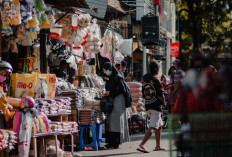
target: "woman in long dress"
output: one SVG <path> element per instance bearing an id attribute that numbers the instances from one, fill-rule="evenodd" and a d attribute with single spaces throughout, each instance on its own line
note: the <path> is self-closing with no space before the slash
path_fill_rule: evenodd
<path id="1" fill-rule="evenodd" d="M 128 121 L 126 109 L 125 104 L 125 99 L 123 94 L 125 91 L 125 89 L 123 85 L 123 78 L 122 76 L 114 66 L 109 62 L 108 62 L 103 65 L 103 72 L 107 75 L 108 79 L 106 82 L 106 91 L 103 96 L 110 96 L 114 98 L 114 105 L 113 109 L 111 113 L 107 113 L 106 130 L 106 143 L 109 143 L 105 146 L 108 148 L 112 148 L 117 149 L 122 142 L 128 142 L 129 140 L 129 136 Z"/>

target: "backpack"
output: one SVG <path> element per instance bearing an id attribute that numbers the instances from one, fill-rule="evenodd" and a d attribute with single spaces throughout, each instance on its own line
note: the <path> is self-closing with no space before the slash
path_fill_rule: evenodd
<path id="1" fill-rule="evenodd" d="M 123 79 L 122 83 L 123 81 L 123 84 L 125 91 L 123 94 L 125 99 L 125 106 L 126 108 L 131 107 L 132 99 L 131 92 L 129 87 L 125 81 Z M 122 78 L 120 77 L 121 75 L 120 74 L 115 77 L 117 78 Z"/>
<path id="2" fill-rule="evenodd" d="M 124 96 L 125 98 L 125 104 L 126 108 L 131 107 L 132 99 L 132 98 L 129 86 L 127 84 L 124 80 L 123 83 L 125 90 Z"/>

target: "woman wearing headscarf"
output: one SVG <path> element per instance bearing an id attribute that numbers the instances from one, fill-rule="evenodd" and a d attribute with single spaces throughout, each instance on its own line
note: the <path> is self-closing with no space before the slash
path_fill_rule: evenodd
<path id="1" fill-rule="evenodd" d="M 123 83 L 123 77 L 115 67 L 109 62 L 108 62 L 103 65 L 103 72 L 107 75 L 108 79 L 105 86 L 106 91 L 103 96 L 110 96 L 114 98 L 114 106 L 112 112 L 107 114 L 106 129 L 106 143 L 109 143 L 105 146 L 108 148 L 112 148 L 116 149 L 118 148 L 120 143 L 124 142 L 128 142 L 129 140 L 128 122 L 126 109 L 125 104 L 125 99 L 123 95 L 125 91 L 125 89 Z"/>

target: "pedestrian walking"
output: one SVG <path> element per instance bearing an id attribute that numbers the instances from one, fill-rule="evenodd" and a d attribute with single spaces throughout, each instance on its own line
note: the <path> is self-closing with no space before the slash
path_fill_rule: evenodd
<path id="1" fill-rule="evenodd" d="M 103 72 L 107 75 L 108 79 L 106 82 L 105 89 L 106 87 L 106 93 L 105 91 L 104 96 L 110 96 L 114 98 L 113 106 L 114 106 L 112 111 L 111 113 L 107 113 L 106 130 L 106 143 L 107 143 L 106 147 L 108 148 L 115 149 L 119 148 L 119 144 L 123 142 L 127 142 L 130 140 L 129 139 L 128 119 L 127 115 L 125 103 L 125 98 L 123 94 L 125 90 L 123 83 L 123 78 L 117 69 L 109 62 L 108 62 L 103 65 Z"/>
<path id="2" fill-rule="evenodd" d="M 170 75 L 170 81 L 168 87 L 167 87 L 169 95 L 169 101 L 171 109 L 171 114 L 173 111 L 173 110 L 175 103 L 174 96 L 170 94 L 174 91 L 174 76 L 176 72 L 176 70 L 174 66 L 170 67 L 170 68 L 168 72 L 169 77 Z"/>
<path id="3" fill-rule="evenodd" d="M 174 101 L 175 104 L 176 102 L 176 100 L 178 96 L 181 86 L 181 82 L 184 77 L 185 73 L 182 69 L 181 66 L 181 61 L 178 59 L 176 59 L 173 63 L 174 66 L 176 70 L 176 73 L 174 75 L 174 89 L 171 93 L 171 97 L 173 97 Z"/>
<path id="4" fill-rule="evenodd" d="M 165 105 L 164 98 L 164 94 L 162 86 L 158 78 L 158 74 L 159 70 L 160 67 L 158 61 L 154 61 L 150 63 L 149 67 L 151 72 L 143 76 L 143 83 L 142 90 L 143 96 L 145 100 L 145 105 L 146 111 L 148 115 L 150 118 L 150 125 L 144 137 L 137 150 L 145 153 L 149 153 L 149 151 L 144 146 L 146 143 L 150 138 L 153 132 L 155 131 L 156 143 L 156 147 L 152 150 L 156 151 L 161 150 L 166 150 L 160 145 L 162 126 L 163 124 L 161 116 L 162 112 L 162 107 L 163 109 Z"/>

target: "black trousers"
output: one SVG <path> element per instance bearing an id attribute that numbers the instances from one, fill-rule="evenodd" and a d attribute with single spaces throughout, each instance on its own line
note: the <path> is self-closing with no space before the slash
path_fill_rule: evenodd
<path id="1" fill-rule="evenodd" d="M 106 131 L 106 144 L 107 142 L 110 146 L 114 147 L 118 147 L 120 143 L 120 132 L 110 132 Z"/>

